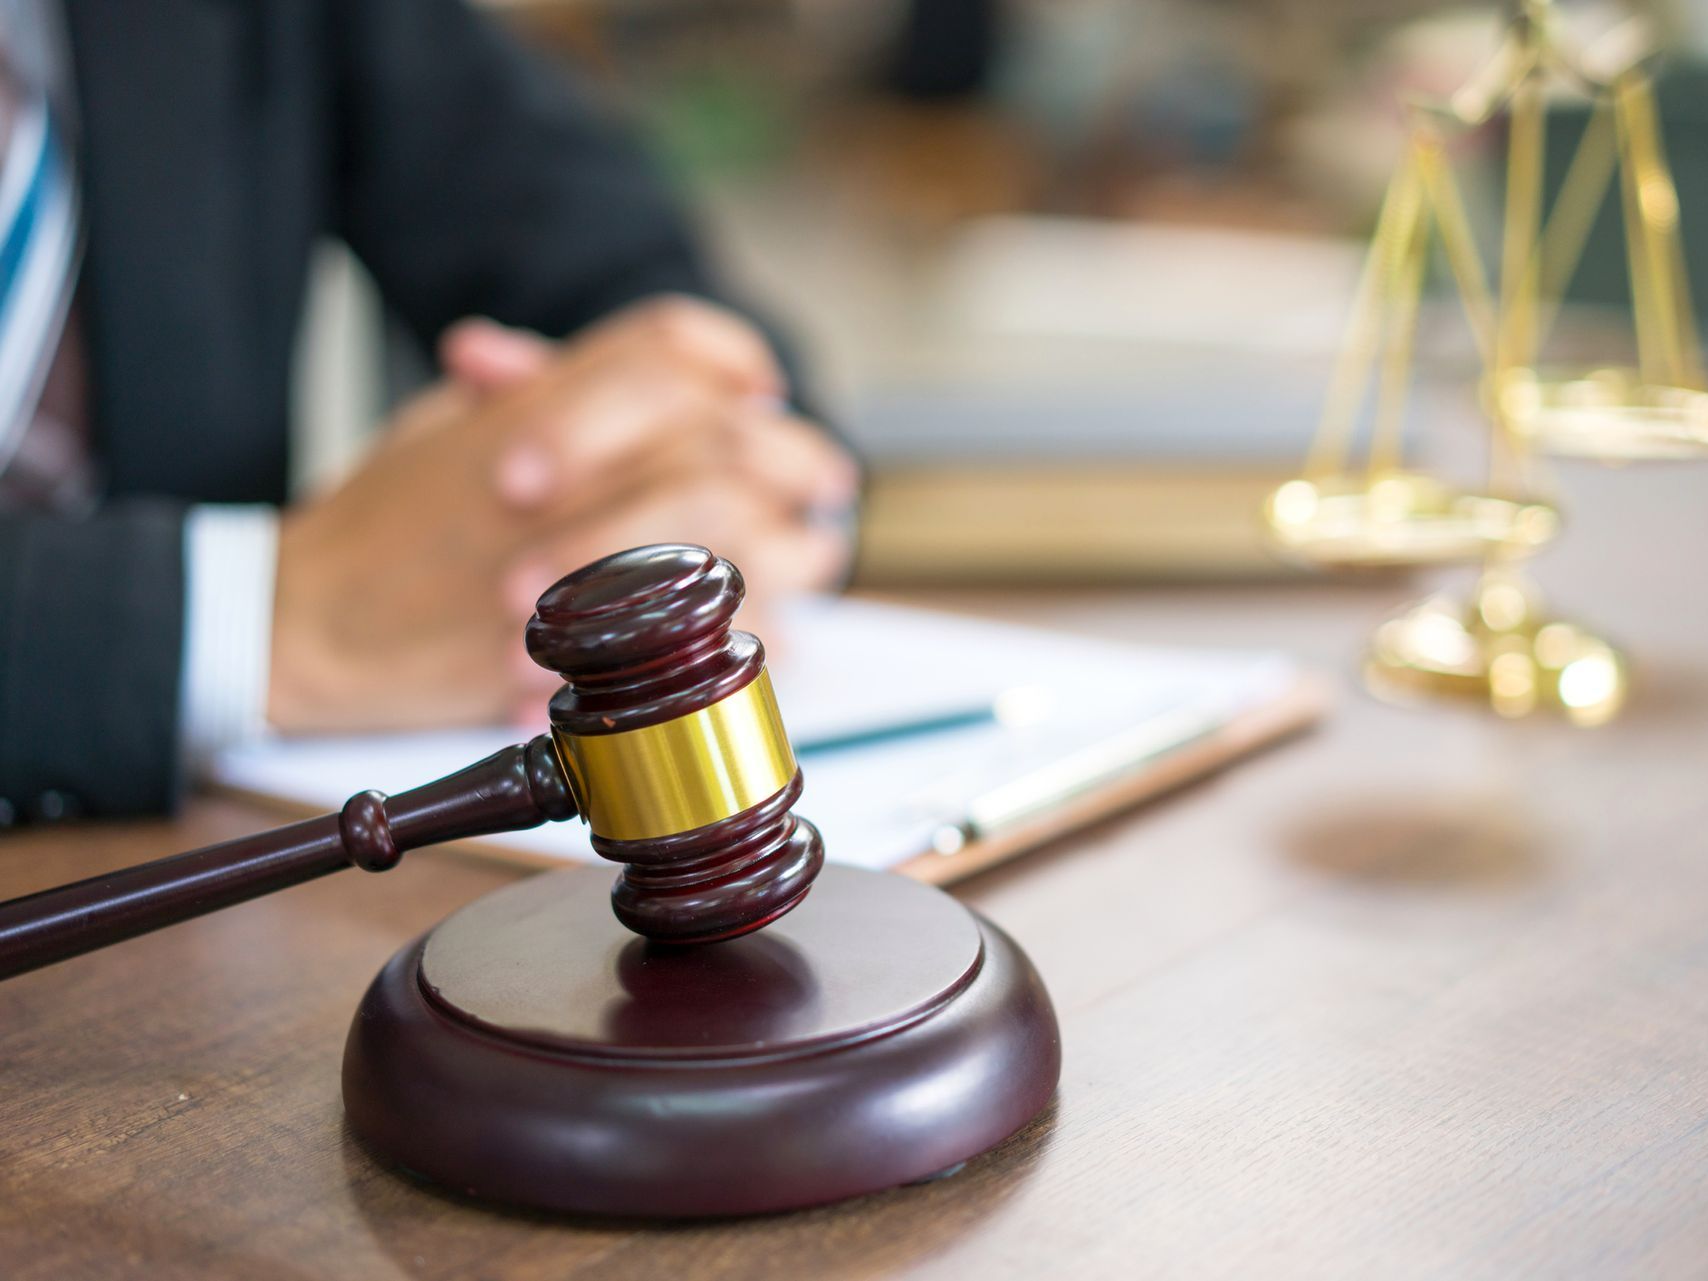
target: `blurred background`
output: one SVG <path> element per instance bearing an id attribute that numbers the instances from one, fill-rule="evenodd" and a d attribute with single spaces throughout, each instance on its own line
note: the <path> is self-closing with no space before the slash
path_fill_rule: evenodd
<path id="1" fill-rule="evenodd" d="M 1317 417 L 1371 223 L 1402 146 L 1401 97 L 1450 94 L 1492 56 L 1505 9 L 1383 0 L 486 0 L 545 55 L 574 67 L 648 138 L 741 292 L 801 345 L 812 404 L 854 438 L 873 475 L 857 576 L 867 584 L 1251 577 L 1288 572 L 1265 551 L 1257 514 L 1264 493 L 1297 469 Z M 393 336 L 358 266 L 331 246 L 323 255 L 302 349 L 298 485 L 315 484 L 346 467 L 387 405 L 422 376 L 421 358 Z M 1708 3 L 1662 0 L 1646 6 L 1668 44 L 1659 93 L 1698 295 L 1708 255 Z M 1473 349 L 1444 275 L 1423 321 L 1412 439 L 1430 451 L 1477 439 Z M 1614 359 L 1630 345 L 1617 201 L 1609 202 L 1591 239 L 1562 341 Z M 1452 156 L 1491 259 L 1500 201 L 1499 129 L 1460 142 Z M 1627 16 L 1625 5 L 1567 3 L 1567 19 L 1590 36 Z M 1548 166 L 1557 175 L 1574 142 L 1571 103 L 1553 121 Z"/>

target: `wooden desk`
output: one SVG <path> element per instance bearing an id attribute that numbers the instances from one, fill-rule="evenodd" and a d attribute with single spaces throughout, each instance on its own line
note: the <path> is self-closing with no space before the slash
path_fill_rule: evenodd
<path id="1" fill-rule="evenodd" d="M 975 882 L 960 892 L 1025 943 L 1053 990 L 1063 1021 L 1067 1065 L 1058 1104 L 1042 1122 L 951 1180 L 804 1214 L 705 1226 L 546 1221 L 452 1203 L 377 1169 L 343 1132 L 337 1062 L 353 1005 L 377 968 L 400 943 L 511 873 L 445 853 L 416 854 L 384 878 L 348 873 L 0 986 L 0 1271 L 13 1281 L 117 1276 L 246 1278 L 789 1278 L 903 1273 L 926 1277 L 1345 1276 L 1701 1276 L 1708 1259 L 1708 592 L 1708 476 L 1698 470 L 1572 474 L 1581 518 L 1539 568 L 1561 599 L 1613 625 L 1640 657 L 1641 691 L 1623 721 L 1586 733 L 1549 721 L 1505 725 L 1472 708 L 1388 709 L 1350 688 L 1332 722 L 1312 737 Z M 1161 641 L 1283 644 L 1344 673 L 1361 635 L 1395 598 L 1390 586 L 1175 590 L 950 601 L 953 605 L 1080 630 Z M 175 823 L 17 834 L 0 839 L 0 892 L 9 895 L 249 829 L 267 816 L 236 803 L 206 801 Z M 1691 553 L 1637 557 L 1643 547 L 1691 547 Z"/>

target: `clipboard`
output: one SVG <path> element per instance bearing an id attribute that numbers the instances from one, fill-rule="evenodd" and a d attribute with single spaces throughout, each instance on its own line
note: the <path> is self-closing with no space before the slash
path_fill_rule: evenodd
<path id="1" fill-rule="evenodd" d="M 807 782 L 796 812 L 821 827 L 830 859 L 891 870 L 934 884 L 949 884 L 1225 766 L 1318 720 L 1327 706 L 1326 686 L 1284 655 L 1263 651 L 1162 648 L 1131 645 L 854 598 L 821 598 L 798 602 L 783 615 L 771 645 L 772 679 Z M 492 728 L 397 735 L 265 740 L 226 751 L 211 765 L 211 784 L 295 813 L 335 811 L 357 787 L 397 792 L 452 771 L 534 731 Z M 540 869 L 594 858 L 583 826 L 568 822 L 460 844 L 469 853 Z M 897 725 L 928 726 L 922 732 L 895 732 Z"/>

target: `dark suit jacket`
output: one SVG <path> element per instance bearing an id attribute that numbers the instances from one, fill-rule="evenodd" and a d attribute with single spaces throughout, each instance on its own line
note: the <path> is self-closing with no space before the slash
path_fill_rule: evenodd
<path id="1" fill-rule="evenodd" d="M 176 744 L 183 606 L 182 519 L 187 503 L 282 501 L 287 475 L 287 388 L 310 244 L 327 233 L 345 239 L 372 272 L 390 306 L 423 342 L 469 313 L 562 335 L 622 303 L 662 290 L 712 293 L 676 214 L 643 162 L 555 70 L 530 56 L 459 0 L 64 0 L 82 107 L 81 160 L 89 223 L 80 305 L 91 349 L 96 443 L 110 483 L 105 507 L 87 522 L 0 516 L 0 820 L 75 813 L 118 814 L 169 809 L 179 790 Z"/>

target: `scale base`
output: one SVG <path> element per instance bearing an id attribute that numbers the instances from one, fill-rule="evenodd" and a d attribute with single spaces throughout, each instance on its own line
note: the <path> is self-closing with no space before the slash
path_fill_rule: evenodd
<path id="1" fill-rule="evenodd" d="M 370 988 L 355 1017 L 345 1052 L 342 1090 L 352 1131 L 380 1159 L 457 1194 L 542 1210 L 652 1217 L 732 1215 L 800 1208 L 931 1178 L 998 1144 L 1041 1111 L 1054 1093 L 1060 1070 L 1059 1035 L 1048 997 L 1028 960 L 1008 937 L 940 891 L 894 876 L 831 865 L 799 908 L 758 934 L 712 945 L 680 949 L 649 943 L 620 927 L 608 907 L 609 871 L 581 867 L 520 881 L 466 907 L 393 957 Z"/>
<path id="2" fill-rule="evenodd" d="M 1407 568 L 1475 561 L 1497 552 L 1507 556 L 1532 552 L 1554 537 L 1558 529 L 1558 514 L 1544 502 L 1459 491 L 1431 475 L 1391 470 L 1298 478 L 1285 483 L 1267 498 L 1264 518 L 1279 553 L 1304 564 L 1337 569 Z"/>
<path id="3" fill-rule="evenodd" d="M 1578 725 L 1597 725 L 1612 719 L 1622 708 L 1628 685 L 1626 663 L 1616 648 L 1576 624 L 1546 617 L 1532 593 L 1518 580 L 1506 576 L 1485 578 L 1470 606 L 1441 596 L 1420 602 L 1379 626 L 1365 661 L 1366 685 L 1379 696 L 1452 696 L 1484 699 L 1501 715 L 1518 718 L 1545 708 L 1557 710 Z"/>

